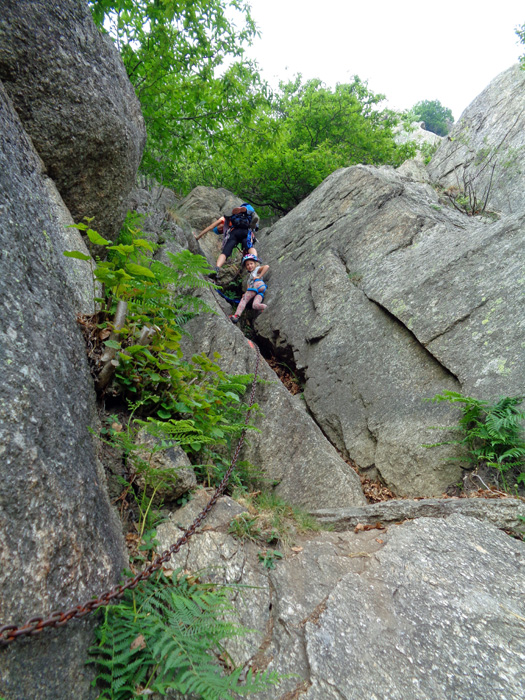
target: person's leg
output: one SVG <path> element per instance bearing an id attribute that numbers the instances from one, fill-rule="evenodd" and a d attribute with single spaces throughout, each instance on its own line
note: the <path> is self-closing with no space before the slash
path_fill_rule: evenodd
<path id="1" fill-rule="evenodd" d="M 220 269 L 224 264 L 234 248 L 228 244 L 232 241 L 227 241 L 226 245 L 223 249 L 216 262 L 215 270 L 211 275 L 215 276 L 219 273 Z"/>
<path id="2" fill-rule="evenodd" d="M 264 311 L 267 307 L 267 305 L 263 303 L 263 298 L 260 294 L 256 294 L 252 304 L 252 308 L 257 311 Z"/>
<path id="3" fill-rule="evenodd" d="M 257 256 L 257 252 L 254 246 L 254 238 L 253 233 L 249 232 L 243 237 L 242 244 L 242 253 L 244 257 L 247 254 L 251 254 Z"/>
<path id="4" fill-rule="evenodd" d="M 229 232 L 228 236 L 223 245 L 222 251 L 217 260 L 216 267 L 220 269 L 224 264 L 226 260 L 232 253 L 235 247 L 240 242 L 243 232 L 238 230 L 234 230 Z"/>
<path id="5" fill-rule="evenodd" d="M 240 301 L 234 314 L 230 318 L 236 322 L 239 318 L 243 312 L 247 304 L 256 294 L 255 292 L 251 291 L 246 291 L 243 295 Z"/>

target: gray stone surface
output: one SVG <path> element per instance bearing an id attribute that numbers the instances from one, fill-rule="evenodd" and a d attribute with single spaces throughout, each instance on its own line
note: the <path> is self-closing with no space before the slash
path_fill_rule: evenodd
<path id="1" fill-rule="evenodd" d="M 194 488 L 197 484 L 195 474 L 187 455 L 178 445 L 174 445 L 167 449 L 160 449 L 160 441 L 142 429 L 137 436 L 136 444 L 138 448 L 133 458 L 134 468 L 138 469 L 136 481 L 137 486 L 142 490 L 146 489 L 146 493 L 152 500 L 152 504 L 157 507 L 162 503 L 167 504 L 174 501 Z M 141 462 L 148 469 L 154 469 L 159 471 L 170 470 L 170 474 L 176 473 L 176 478 L 171 476 L 162 484 L 144 476 L 144 470 L 138 466 Z"/>
<path id="2" fill-rule="evenodd" d="M 430 183 L 430 178 L 426 168 L 422 160 L 416 159 L 411 159 L 406 161 L 396 169 L 396 172 L 406 178 L 421 183 Z"/>
<path id="3" fill-rule="evenodd" d="M 342 531 L 353 528 L 360 523 L 365 524 L 372 524 L 379 522 L 384 525 L 422 517 L 437 517 L 444 518 L 456 513 L 491 523 L 497 527 L 523 535 L 525 534 L 525 500 L 516 498 L 459 498 L 452 499 L 391 500 L 359 507 L 310 510 L 311 514 L 323 525 L 329 525 L 337 531 Z"/>
<path id="4" fill-rule="evenodd" d="M 39 165 L 40 175 L 49 195 L 44 205 L 49 208 L 49 216 L 57 222 L 53 229 L 53 243 L 59 263 L 65 273 L 67 284 L 74 306 L 75 311 L 81 314 L 91 314 L 95 312 L 95 297 L 101 297 L 101 283 L 95 282 L 93 274 L 95 263 L 92 257 L 89 261 L 64 257 L 63 252 L 79 251 L 85 255 L 90 255 L 80 231 L 73 227 L 74 222 L 57 189 L 54 181 L 45 175 L 45 169 L 41 160 L 35 152 L 35 157 Z"/>
<path id="5" fill-rule="evenodd" d="M 265 382 L 259 384 L 254 398 L 261 410 L 256 415 L 254 424 L 261 432 L 249 432 L 241 456 L 260 469 L 268 480 L 268 487 L 275 485 L 275 492 L 286 501 L 300 506 L 365 504 L 360 482 L 356 473 L 337 453 L 305 410 L 299 406 L 265 361 L 261 358 L 260 377 Z M 219 362 L 223 370 L 231 373 L 244 374 L 253 373 L 255 369 L 256 355 L 245 336 L 226 317 L 211 292 L 203 291 L 203 297 L 209 305 L 217 310 L 217 315 L 202 315 L 186 324 L 185 329 L 191 334 L 182 338 L 181 345 L 186 357 L 202 352 L 210 356 L 216 351 L 223 357 Z"/>
<path id="6" fill-rule="evenodd" d="M 158 526 L 159 551 L 166 549 L 180 536 L 180 532 L 190 526 L 195 518 L 208 504 L 215 490 L 211 488 L 199 488 L 192 494 L 191 498 L 187 504 L 171 513 L 168 521 Z M 245 508 L 233 499 L 227 496 L 221 496 L 215 506 L 208 515 L 199 532 L 207 531 L 211 529 L 223 532 L 227 532 L 230 523 L 237 515 L 246 512 Z M 186 556 L 182 552 L 181 557 Z"/>
<path id="7" fill-rule="evenodd" d="M 0 84 L 0 363 L 3 371 L 0 392 L 0 456 L 2 467 L 0 486 L 0 624 L 22 624 L 32 617 L 85 602 L 116 582 L 125 562 L 121 529 L 106 494 L 104 476 L 96 461 L 94 446 L 87 428 L 96 424 L 95 399 L 83 340 L 75 318 L 74 292 L 64 271 L 65 260 L 61 254 L 62 228 L 42 172 L 41 164 Z M 7 700 L 65 700 L 73 697 L 92 698 L 95 694 L 88 684 L 94 672 L 84 666 L 94 620 L 86 620 L 0 650 L 0 695 Z"/>
<path id="8" fill-rule="evenodd" d="M 199 570 L 201 576 L 218 582 L 254 586 L 245 597 L 240 590 L 234 598 L 240 621 L 254 631 L 242 645 L 228 643 L 228 649 L 236 662 L 252 668 L 276 670 L 287 675 L 275 689 L 253 696 L 258 700 L 365 700 L 521 700 L 525 693 L 523 580 L 525 545 L 488 524 L 455 513 L 447 518 L 422 518 L 378 531 L 320 533 L 299 539 L 272 571 L 265 570 L 258 558 L 261 544 L 236 540 L 226 534 L 235 506 L 231 503 L 190 541 L 189 547 L 175 556 L 171 566 Z M 181 531 L 169 523 L 159 526 L 160 552 L 168 547 Z M 202 504 L 182 509 L 180 517 L 187 525 Z"/>
<path id="9" fill-rule="evenodd" d="M 409 129 L 404 128 L 404 126 L 401 126 L 396 129 L 394 133 L 394 139 L 397 144 L 404 144 L 413 141 L 420 147 L 424 144 L 428 144 L 432 146 L 437 145 L 441 142 L 442 137 L 432 132 L 425 129 L 425 122 L 412 122 Z"/>
<path id="10" fill-rule="evenodd" d="M 198 186 L 191 191 L 179 204 L 177 209 L 180 216 L 189 222 L 193 226 L 197 233 L 205 228 L 215 220 L 225 214 L 230 214 L 233 208 L 239 205 L 244 201 L 228 190 L 221 188 L 217 189 L 212 187 Z"/>
<path id="11" fill-rule="evenodd" d="M 524 545 L 496 531 L 490 526 L 456 515 L 446 520 L 422 519 L 392 530 L 386 547 L 377 553 L 368 572 L 361 576 L 351 573 L 341 579 L 329 595 L 319 622 L 307 622 L 305 633 L 307 654 L 314 682 L 304 700 L 324 700 L 328 697 L 356 700 L 366 697 L 372 700 L 471 700 L 478 697 L 487 700 L 518 700 L 525 695 L 525 639 L 523 633 L 523 561 Z"/>
<path id="12" fill-rule="evenodd" d="M 94 24 L 87 4 L 81 0 L 57 0 L 52 3 L 41 0 L 3 0 L 0 28 L 0 76 L 22 122 L 73 217 L 77 222 L 85 216 L 95 217 L 92 226 L 105 236 L 113 239 L 117 234 L 125 215 L 126 198 L 133 185 L 145 142 L 145 128 L 139 105 L 119 55 L 110 38 L 102 36 Z"/>
<path id="13" fill-rule="evenodd" d="M 522 394 L 525 358 L 522 345 L 525 322 L 521 281 L 525 267 L 525 217 L 518 216 L 487 224 L 440 206 L 437 197 L 427 186 L 401 178 L 393 169 L 358 166 L 333 173 L 300 205 L 271 228 L 260 233 L 260 248 L 272 271 L 266 299 L 269 308 L 255 321 L 256 330 L 305 375 L 305 402 L 321 428 L 337 448 L 364 468 L 375 466 L 389 487 L 402 496 L 438 496 L 459 477 L 459 468 L 449 460 L 453 448 L 426 449 L 423 444 L 437 442 L 440 437 L 431 426 L 455 424 L 458 414 L 444 406 L 424 402 L 438 392 L 453 390 L 483 398 Z"/>
<path id="14" fill-rule="evenodd" d="M 165 246 L 173 252 L 186 248 L 197 255 L 202 252 L 192 232 L 191 225 L 179 216 L 177 209 L 178 201 L 174 193 L 167 188 L 161 187 L 143 188 L 135 187 L 128 196 L 127 209 L 143 216 L 142 217 L 140 226 L 146 237 L 161 246 Z"/>
<path id="15" fill-rule="evenodd" d="M 479 201 L 484 201 L 488 193 L 488 209 L 503 213 L 518 214 L 524 210 L 525 166 L 525 73 L 517 63 L 496 77 L 488 86 L 467 108 L 448 136 L 443 139 L 441 144 L 428 166 L 431 179 L 446 188 L 450 187 L 464 189 L 464 181 L 471 183 Z"/>

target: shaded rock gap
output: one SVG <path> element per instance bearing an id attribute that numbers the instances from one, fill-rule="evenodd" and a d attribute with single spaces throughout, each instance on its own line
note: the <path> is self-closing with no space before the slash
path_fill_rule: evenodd
<path id="1" fill-rule="evenodd" d="M 364 496 L 370 504 L 398 498 L 385 484 L 379 476 L 375 474 L 375 465 L 371 465 L 367 468 L 361 468 L 350 458 L 349 454 L 343 451 L 337 446 L 309 408 L 305 400 L 304 405 L 305 410 L 327 440 L 345 462 L 359 477 Z M 292 352 L 275 353 L 274 349 L 267 339 L 257 336 L 255 339 L 261 349 L 261 353 L 268 364 L 275 372 L 288 391 L 294 395 L 302 394 L 302 388 L 306 382 L 306 373 L 304 369 L 299 369 L 295 363 Z M 377 445 L 378 441 L 377 436 L 371 428 L 367 420 L 366 428 L 372 441 Z M 333 427 L 334 433 L 343 431 L 340 421 L 338 426 Z M 358 394 L 366 411 L 367 406 L 363 396 Z M 284 356 L 286 362 L 281 361 Z M 296 380 L 300 378 L 300 383 Z M 371 475 L 367 476 L 368 471 Z"/>
<path id="2" fill-rule="evenodd" d="M 276 620 L 274 612 L 275 608 L 273 604 L 276 593 L 270 577 L 268 575 L 268 586 L 269 598 L 268 617 L 263 638 L 257 650 L 244 664 L 245 668 L 251 668 L 257 670 L 266 670 L 273 659 L 273 655 L 265 655 L 272 642 Z"/>
<path id="3" fill-rule="evenodd" d="M 255 336 L 254 339 L 258 346 L 262 356 L 277 375 L 281 381 L 291 394 L 296 395 L 302 393 L 306 380 L 306 375 L 304 370 L 297 367 L 292 349 L 287 346 L 280 346 L 278 350 L 265 338 L 259 335 L 254 331 Z M 307 407 L 305 402 L 305 409 Z"/>

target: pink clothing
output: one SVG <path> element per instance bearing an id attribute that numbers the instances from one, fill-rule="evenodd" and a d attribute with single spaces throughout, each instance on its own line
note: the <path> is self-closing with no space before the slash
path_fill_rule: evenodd
<path id="1" fill-rule="evenodd" d="M 234 314 L 235 317 L 240 317 L 249 301 L 253 298 L 252 308 L 257 311 L 264 311 L 267 307 L 267 305 L 263 303 L 263 297 L 259 294 L 253 291 L 246 291 L 243 295 Z M 259 279 L 255 281 L 254 286 L 256 289 L 262 286 L 265 286 L 263 281 Z"/>

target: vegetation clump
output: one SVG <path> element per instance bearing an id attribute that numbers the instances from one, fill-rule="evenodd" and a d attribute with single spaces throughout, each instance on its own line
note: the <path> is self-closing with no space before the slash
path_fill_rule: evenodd
<path id="1" fill-rule="evenodd" d="M 484 466 L 489 467 L 496 478 L 500 479 L 503 489 L 517 491 L 520 484 L 525 484 L 525 437 L 523 424 L 525 413 L 520 407 L 525 399 L 523 396 L 503 397 L 493 403 L 483 400 L 465 396 L 458 392 L 446 391 L 433 397 L 432 402 L 448 402 L 459 407 L 462 411 L 456 431 L 459 437 L 449 441 L 436 443 L 432 446 L 448 444 L 457 445 L 465 449 L 465 456 L 459 458 L 469 469 L 474 470 Z"/>
<path id="2" fill-rule="evenodd" d="M 186 250 L 176 254 L 167 253 L 169 265 L 153 258 L 156 246 L 140 236 L 139 229 L 127 227 L 118 243 L 112 244 L 83 223 L 77 225 L 87 236 L 91 244 L 107 250 L 107 260 L 97 259 L 93 277 L 103 286 L 104 296 L 95 299 L 101 307 L 92 324 L 91 352 L 95 355 L 94 361 L 99 393 L 130 403 L 134 415 L 146 419 L 144 426 L 152 433 L 167 439 L 176 440 L 197 464 L 214 464 L 217 469 L 212 481 L 219 480 L 226 468 L 224 455 L 244 427 L 245 406 L 240 399 L 254 375 L 229 375 L 219 367 L 217 352 L 212 358 L 197 353 L 189 360 L 184 359 L 180 346 L 185 324 L 202 311 L 213 312 L 193 291 L 198 288 L 215 286 L 203 276 L 210 270 L 205 259 Z M 77 257 L 83 254 L 73 251 L 65 255 Z"/>
<path id="3" fill-rule="evenodd" d="M 148 135 L 141 171 L 184 196 L 198 185 L 222 187 L 241 194 L 267 215 L 280 215 L 289 211 L 308 195 L 333 171 L 359 163 L 399 165 L 415 153 L 415 144 L 396 145 L 393 130 L 400 118 L 395 112 L 381 107 L 385 96 L 372 92 L 358 76 L 331 89 L 319 79 L 303 81 L 301 74 L 272 91 L 260 77 L 257 63 L 245 60 L 244 51 L 258 33 L 247 3 L 237 0 L 204 0 L 198 3 L 183 4 L 153 0 L 89 0 L 94 19 L 115 41 L 141 104 Z"/>
<path id="4" fill-rule="evenodd" d="M 277 673 L 267 671 L 254 673 L 250 668 L 235 667 L 224 645 L 224 640 L 249 632 L 230 621 L 234 610 L 229 598 L 230 588 L 201 583 L 179 571 L 171 572 L 160 571 L 155 577 L 134 590 L 127 592 L 119 604 L 106 607 L 103 612 L 103 620 L 95 633 L 97 643 L 90 648 L 90 663 L 96 664 L 98 672 L 95 682 L 102 690 L 98 700 L 127 700 L 157 693 L 163 697 L 173 690 L 183 694 L 190 693 L 204 700 L 218 700 L 243 696 L 262 691 L 277 682 Z"/>
<path id="5" fill-rule="evenodd" d="M 299 507 L 290 505 L 274 494 L 266 491 L 257 491 L 249 492 L 238 490 L 233 494 L 239 503 L 247 508 L 247 512 L 241 513 L 231 521 L 229 532 L 239 539 L 245 539 L 264 544 L 275 544 L 280 543 L 285 547 L 290 546 L 297 535 L 310 531 L 320 531 L 321 527 L 315 519 Z"/>
<path id="6" fill-rule="evenodd" d="M 451 110 L 443 106 L 439 100 L 425 100 L 417 103 L 413 106 L 411 111 L 415 119 L 419 121 L 423 121 L 425 125 L 425 129 L 440 136 L 446 136 L 449 132 L 454 122 L 454 118 Z"/>
<path id="7" fill-rule="evenodd" d="M 207 143 L 195 144 L 194 155 L 187 160 L 182 189 L 187 190 L 202 184 L 223 187 L 235 192 L 243 192 L 256 205 L 271 214 L 284 214 L 294 208 L 328 176 L 337 169 L 361 163 L 399 165 L 415 153 L 415 144 L 409 143 L 398 146 L 395 142 L 393 130 L 399 120 L 398 114 L 380 107 L 385 97 L 369 90 L 367 84 L 356 76 L 351 83 L 339 84 L 332 90 L 319 79 L 304 81 L 300 75 L 295 80 L 280 84 L 279 89 L 259 105 L 242 131 L 229 129 L 229 137 L 216 142 L 212 154 Z M 239 150 L 239 141 L 244 146 Z"/>

